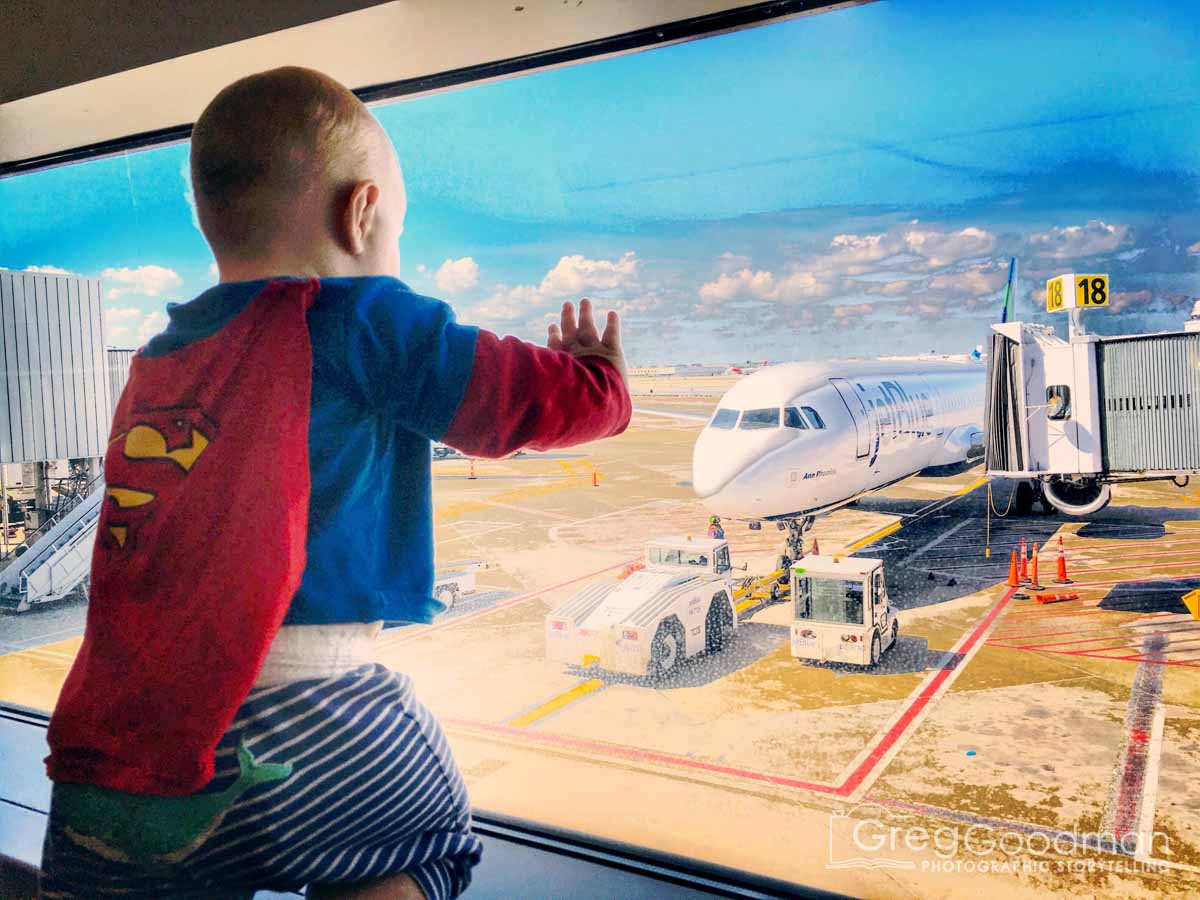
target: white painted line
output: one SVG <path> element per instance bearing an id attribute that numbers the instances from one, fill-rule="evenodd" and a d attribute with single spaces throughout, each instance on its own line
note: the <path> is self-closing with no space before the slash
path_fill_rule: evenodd
<path id="1" fill-rule="evenodd" d="M 708 422 L 710 415 L 682 413 L 648 409 L 634 406 L 633 409 L 633 414 L 639 414 L 663 417 L 695 422 Z"/>
<path id="2" fill-rule="evenodd" d="M 964 519 L 963 521 L 942 533 L 939 537 L 933 539 L 912 552 L 899 561 L 898 565 L 907 564 L 916 557 L 921 555 L 941 543 L 962 528 L 972 523 L 973 519 Z"/>
<path id="3" fill-rule="evenodd" d="M 1137 830 L 1137 848 L 1135 854 L 1135 860 L 1150 861 L 1153 847 L 1153 835 L 1165 722 L 1165 707 L 1160 698 L 1154 716 L 1147 748 L 1147 761 L 1144 775 L 1143 792 Z"/>

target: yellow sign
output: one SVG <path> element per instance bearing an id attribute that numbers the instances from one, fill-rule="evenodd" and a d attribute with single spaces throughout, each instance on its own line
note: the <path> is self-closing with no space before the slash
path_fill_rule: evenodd
<path id="1" fill-rule="evenodd" d="M 1052 312 L 1063 310 L 1064 300 L 1063 281 L 1067 276 L 1060 276 L 1047 281 L 1047 310 Z"/>
<path id="2" fill-rule="evenodd" d="M 1088 309 L 1107 306 L 1109 301 L 1109 289 L 1108 276 L 1104 274 L 1064 274 L 1047 281 L 1046 309 L 1050 312 L 1079 309 Z"/>
<path id="3" fill-rule="evenodd" d="M 1084 308 L 1104 306 L 1108 305 L 1108 275 L 1099 274 L 1085 275 L 1074 275 L 1076 307 Z"/>

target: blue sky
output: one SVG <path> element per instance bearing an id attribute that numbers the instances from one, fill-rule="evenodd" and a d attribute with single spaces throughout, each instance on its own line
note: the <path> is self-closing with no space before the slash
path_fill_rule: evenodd
<path id="1" fill-rule="evenodd" d="M 886 1 L 618 58 L 398 102 L 374 109 L 398 148 L 409 187 L 409 212 L 402 244 L 403 275 L 415 288 L 453 302 L 462 320 L 537 339 L 561 300 L 587 295 L 624 313 L 629 354 L 635 362 L 811 358 L 934 350 L 957 353 L 981 342 L 998 309 L 1008 256 L 1020 257 L 1020 315 L 1037 318 L 1044 278 L 1066 271 L 1109 272 L 1116 308 L 1091 314 L 1090 326 L 1108 332 L 1177 326 L 1200 289 L 1200 15 L 1192 3 L 963 3 Z M 188 299 L 212 283 L 211 256 L 194 224 L 186 196 L 186 145 L 176 145 L 0 181 L 0 267 L 51 266 L 106 278 L 110 342 L 134 346 L 160 326 L 165 301 Z"/>

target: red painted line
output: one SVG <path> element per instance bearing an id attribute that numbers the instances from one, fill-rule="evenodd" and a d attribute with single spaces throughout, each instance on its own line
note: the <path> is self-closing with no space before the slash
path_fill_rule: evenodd
<path id="1" fill-rule="evenodd" d="M 779 775 L 701 761 L 693 758 L 606 742 L 570 737 L 547 732 L 533 732 L 501 724 L 454 717 L 440 717 L 445 726 L 485 732 L 537 744 L 552 745 L 639 761 L 671 765 L 786 787 L 839 796 L 848 796 L 859 786 L 933 698 L 939 688 L 1007 605 L 1013 592 L 1011 588 L 974 628 L 948 664 L 939 670 L 860 764 L 841 785 L 836 786 Z"/>
<path id="2" fill-rule="evenodd" d="M 646 750 L 619 744 L 570 737 L 544 732 L 532 732 L 503 725 L 464 719 L 442 717 L 441 721 L 447 726 L 478 730 L 542 744 L 554 745 L 642 762 L 658 763 L 684 767 L 748 780 L 828 794 L 847 794 L 842 788 L 753 770 L 712 763 L 667 753 Z"/>
<path id="3" fill-rule="evenodd" d="M 1170 551 L 1160 551 L 1152 553 L 1142 554 L 1120 554 L 1120 560 L 1155 558 L 1170 556 L 1190 556 L 1194 558 L 1200 558 L 1200 548 L 1195 549 Z M 1077 560 L 1079 562 L 1090 562 L 1095 561 L 1090 557 L 1084 557 Z M 1071 559 L 1068 554 L 1068 574 L 1071 574 Z M 1080 550 L 1080 553 L 1088 552 Z"/>
<path id="4" fill-rule="evenodd" d="M 384 645 L 391 647 L 422 637 L 439 630 L 494 613 L 548 593 L 624 566 L 639 561 L 641 557 L 635 557 L 553 585 L 536 589 L 489 607 L 414 631 L 412 634 L 400 636 Z"/>
<path id="5" fill-rule="evenodd" d="M 1075 645 L 1115 639 L 1117 634 L 1106 634 L 1101 636 L 1070 641 L 1059 641 L 1044 643 L 1019 645 L 1017 649 L 1043 649 L 1049 647 Z M 1128 635 L 1126 639 L 1128 641 L 1144 637 L 1174 633 L 1159 631 L 1132 635 Z M 1118 649 L 1129 645 L 1127 643 L 1108 648 L 1090 648 L 1098 651 L 1108 649 Z"/>
<path id="6" fill-rule="evenodd" d="M 1042 652 L 1064 655 L 1069 655 L 1094 658 L 1112 661 L 1121 661 L 1142 662 L 1161 665 L 1172 665 L 1190 667 L 1200 667 L 1200 663 L 1194 663 L 1186 661 L 1146 658 L 1136 655 L 1112 655 L 1080 651 L 1075 652 L 1047 650 Z"/>
<path id="7" fill-rule="evenodd" d="M 1183 562 L 1175 563 L 1130 565 L 1126 566 L 1122 565 L 1091 569 L 1069 571 L 1068 575 L 1090 576 L 1102 573 L 1134 570 L 1157 569 L 1174 569 L 1194 567 L 1198 562 L 1194 559 Z"/>
<path id="8" fill-rule="evenodd" d="M 1141 583 L 1156 581 L 1174 581 L 1195 579 L 1200 578 L 1200 572 L 1180 575 L 1150 575 L 1141 578 L 1125 579 L 1109 581 L 1079 583 L 1068 587 L 1073 590 L 1083 588 Z"/>
<path id="9" fill-rule="evenodd" d="M 1148 627 L 1160 624 L 1156 622 L 1147 622 L 1140 625 L 1132 623 L 1124 623 L 1113 625 L 1100 624 L 1096 627 L 1083 629 L 1077 628 L 1058 631 L 1033 630 L 1021 631 L 1009 631 L 1002 634 L 994 634 L 989 642 L 1019 640 L 1023 638 L 1035 638 L 1094 632 L 1111 632 L 1117 629 L 1136 627 Z M 1173 629 L 1171 633 L 1187 630 L 1186 628 Z M 1188 623 L 1179 623 L 1183 626 Z M 1174 615 L 1169 613 L 1165 615 Z"/>
<path id="10" fill-rule="evenodd" d="M 972 648 L 1009 603 L 1014 590 L 1010 588 L 981 621 L 976 626 L 956 652 L 956 656 L 934 676 L 858 767 L 850 774 L 839 789 L 839 794 L 848 795 L 858 788 L 887 752 L 899 739 L 917 716 L 928 704 L 940 687 L 957 667 L 958 663 Z"/>

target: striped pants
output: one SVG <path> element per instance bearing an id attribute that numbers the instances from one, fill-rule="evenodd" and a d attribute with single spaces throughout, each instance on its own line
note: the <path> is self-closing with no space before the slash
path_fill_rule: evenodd
<path id="1" fill-rule="evenodd" d="M 253 689 L 217 750 L 215 778 L 201 794 L 219 793 L 239 778 L 238 746 L 248 749 L 259 763 L 290 764 L 292 773 L 282 780 L 252 786 L 226 808 L 206 839 L 177 859 L 135 862 L 74 833 L 52 803 L 43 855 L 41 890 L 45 898 L 109 897 L 250 897 L 256 889 L 297 890 L 309 883 L 351 883 L 407 871 L 431 900 L 454 897 L 466 889 L 482 846 L 471 830 L 468 795 L 439 725 L 414 696 L 409 678 L 379 665 L 367 665 L 348 673 Z"/>

